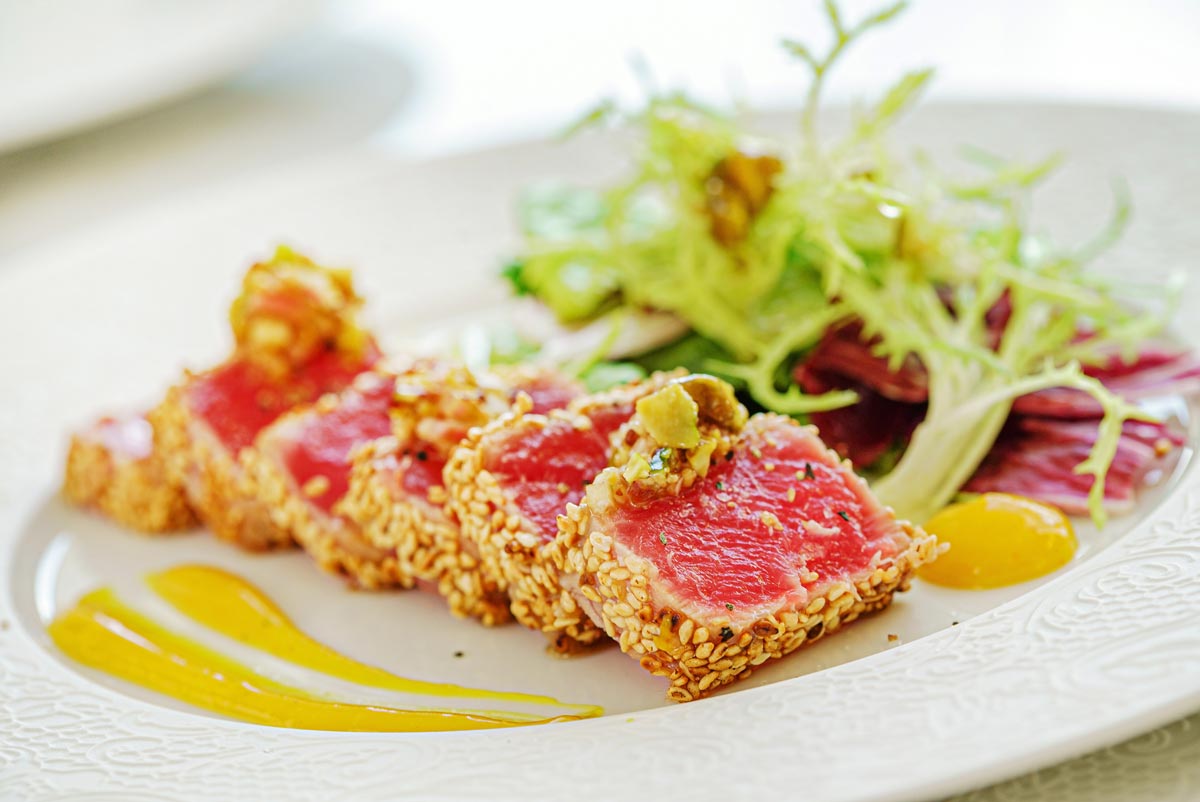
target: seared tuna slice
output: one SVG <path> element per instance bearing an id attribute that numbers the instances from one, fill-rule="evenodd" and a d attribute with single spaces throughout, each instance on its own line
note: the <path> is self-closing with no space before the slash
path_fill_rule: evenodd
<path id="1" fill-rule="evenodd" d="M 392 436 L 363 445 L 353 456 L 353 469 L 346 498 L 335 508 L 357 524 L 372 545 L 394 555 L 400 569 L 417 583 L 434 588 L 445 597 L 454 615 L 476 617 L 489 626 L 509 620 L 507 596 L 498 586 L 497 579 L 481 568 L 476 550 L 462 538 L 457 520 L 445 509 L 446 495 L 442 472 L 448 456 L 472 429 L 512 410 L 516 403 L 522 410 L 531 407 L 531 389 L 543 399 L 568 398 L 574 394 L 573 385 L 540 372 L 525 370 L 496 375 L 476 375 L 464 368 L 447 362 L 424 360 L 397 376 L 388 411 Z"/>
<path id="2" fill-rule="evenodd" d="M 509 394 L 515 398 L 515 393 L 524 393 L 529 397 L 530 411 L 539 414 L 545 414 L 553 410 L 566 408 L 570 404 L 585 395 L 585 389 L 580 382 L 555 371 L 527 365 L 502 365 L 491 369 L 503 386 L 509 388 Z"/>
<path id="3" fill-rule="evenodd" d="M 169 478 L 184 488 L 190 506 L 218 537 L 255 551 L 290 544 L 290 535 L 273 521 L 269 511 L 248 487 L 241 462 L 259 432 L 288 410 L 345 388 L 356 375 L 369 368 L 379 357 L 371 337 L 358 326 L 354 317 L 360 304 L 346 272 L 323 268 L 282 247 L 271 261 L 254 265 L 245 276 L 242 295 L 233 303 L 230 316 L 236 343 L 234 355 L 223 365 L 199 374 L 188 373 L 150 417 Z"/>
<path id="4" fill-rule="evenodd" d="M 460 523 L 463 539 L 475 549 L 487 575 L 498 578 L 497 587 L 509 594 L 513 616 L 524 625 L 548 634 L 556 651 L 567 653 L 579 646 L 593 643 L 603 634 L 582 613 L 571 598 L 548 590 L 557 586 L 557 574 L 539 561 L 540 552 L 557 532 L 557 517 L 566 511 L 566 504 L 581 501 L 584 486 L 607 465 L 609 444 L 586 417 L 559 411 L 550 415 L 526 414 L 508 415 L 477 431 L 456 451 L 445 469 L 447 507 Z"/>
<path id="5" fill-rule="evenodd" d="M 936 556 L 936 540 L 915 526 L 899 520 L 873 496 L 864 481 L 819 440 L 815 430 L 778 415 L 756 415 L 745 424 L 715 380 L 695 386 L 694 376 L 642 400 L 622 442 L 633 443 L 623 466 L 605 469 L 561 522 L 554 555 L 578 604 L 651 673 L 670 679 L 669 699 L 688 702 L 751 672 L 752 668 L 826 635 L 864 613 L 886 607 L 896 591 L 905 589 L 915 568 Z"/>
<path id="6" fill-rule="evenodd" d="M 460 523 L 463 538 L 475 547 L 488 575 L 500 578 L 500 586 L 508 592 L 514 617 L 525 626 L 546 633 L 556 652 L 566 654 L 601 640 L 602 632 L 560 587 L 556 568 L 541 555 L 557 533 L 557 518 L 565 512 L 568 504 L 581 501 L 584 487 L 609 464 L 610 435 L 632 416 L 637 399 L 663 387 L 675 374 L 657 374 L 649 379 L 574 401 L 568 411 L 556 411 L 549 415 L 520 413 L 504 416 L 471 434 L 454 453 L 445 470 L 447 506 Z"/>
<path id="7" fill-rule="evenodd" d="M 375 589 L 392 586 L 412 587 L 414 577 L 402 570 L 393 550 L 380 549 L 367 542 L 358 526 L 333 510 L 347 492 L 351 468 L 349 456 L 356 447 L 391 435 L 392 428 L 389 413 L 395 378 L 387 373 L 370 372 L 359 375 L 349 389 L 287 413 L 261 432 L 253 448 L 244 453 L 243 462 L 257 499 L 270 511 L 275 524 L 294 538 L 325 570 L 346 575 L 362 588 Z"/>
<path id="8" fill-rule="evenodd" d="M 160 455 L 154 451 L 152 427 L 143 414 L 121 417 L 104 417 L 73 436 L 67 458 L 63 491 L 67 499 L 77 505 L 94 509 L 126 527 L 149 533 L 162 533 L 186 529 L 197 524 L 180 486 L 168 482 Z"/>

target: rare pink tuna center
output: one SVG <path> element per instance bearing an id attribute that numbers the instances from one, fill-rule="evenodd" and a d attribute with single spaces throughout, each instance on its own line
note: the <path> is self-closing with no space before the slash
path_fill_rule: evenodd
<path id="1" fill-rule="evenodd" d="M 861 481 L 840 465 L 808 429 L 775 424 L 766 435 L 751 425 L 729 460 L 718 458 L 706 476 L 680 495 L 657 498 L 642 505 L 627 504 L 609 509 L 602 526 L 620 545 L 652 563 L 658 574 L 659 585 L 677 598 L 663 601 L 680 609 L 718 612 L 742 623 L 787 606 L 802 606 L 813 592 L 870 567 L 873 559 L 896 555 L 904 538 L 891 516 L 874 501 Z"/>

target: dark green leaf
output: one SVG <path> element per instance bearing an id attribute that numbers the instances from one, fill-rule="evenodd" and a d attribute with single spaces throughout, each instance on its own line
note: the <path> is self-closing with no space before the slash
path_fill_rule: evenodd
<path id="1" fill-rule="evenodd" d="M 524 265 L 522 261 L 514 260 L 503 267 L 501 271 L 501 276 L 509 282 L 514 292 L 517 296 L 523 296 L 531 294 L 532 290 L 523 278 L 523 271 Z"/>

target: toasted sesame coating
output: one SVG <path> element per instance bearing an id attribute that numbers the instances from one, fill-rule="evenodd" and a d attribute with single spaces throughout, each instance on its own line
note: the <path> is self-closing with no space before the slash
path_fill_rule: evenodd
<path id="1" fill-rule="evenodd" d="M 153 449 L 151 427 L 143 416 L 122 419 L 104 418 L 87 430 L 73 435 L 67 457 L 63 488 L 64 496 L 73 504 L 94 509 L 123 526 L 147 533 L 158 534 L 184 530 L 197 525 L 196 519 L 187 503 L 182 487 L 168 481 L 160 454 Z M 112 430 L 119 438 L 121 429 L 146 441 L 145 448 L 128 449 L 108 440 L 105 430 Z"/>
<path id="2" fill-rule="evenodd" d="M 860 580 L 835 582 L 811 598 L 803 608 L 779 610 L 737 631 L 714 620 L 702 622 L 679 611 L 654 603 L 651 587 L 654 571 L 644 560 L 620 552 L 612 538 L 593 526 L 585 503 L 569 509 L 556 541 L 561 547 L 564 574 L 579 577 L 575 592 L 584 607 L 602 621 L 605 632 L 650 673 L 669 679 L 668 699 L 680 702 L 692 701 L 736 680 L 747 678 L 755 667 L 815 641 L 864 614 L 888 607 L 895 592 L 907 589 L 915 568 L 937 556 L 936 540 L 908 522 L 900 524 L 912 540 L 909 548 L 875 567 Z M 598 481 L 622 483 L 619 469 L 610 469 Z"/>
<path id="3" fill-rule="evenodd" d="M 566 410 L 553 411 L 547 417 L 518 410 L 476 430 L 455 450 L 444 471 L 448 510 L 459 522 L 463 538 L 477 550 L 483 568 L 509 596 L 513 616 L 521 623 L 548 636 L 552 652 L 567 655 L 604 641 L 600 629 L 582 611 L 572 595 L 562 588 L 555 564 L 545 556 L 543 538 L 537 526 L 526 517 L 483 464 L 490 449 L 499 448 L 516 432 L 566 425 L 582 429 L 594 429 L 593 416 L 605 427 L 623 424 L 632 413 L 637 401 L 685 374 L 678 372 L 653 374 L 648 379 L 575 399 Z"/>
<path id="4" fill-rule="evenodd" d="M 170 388 L 165 400 L 147 415 L 154 429 L 154 449 L 160 455 L 169 481 L 183 488 L 189 505 L 200 520 L 219 538 L 251 551 L 262 551 L 293 545 L 290 534 L 272 520 L 270 510 L 256 497 L 253 483 L 248 483 L 236 456 L 222 446 L 204 423 L 190 413 L 184 400 L 184 384 Z"/>
<path id="5" fill-rule="evenodd" d="M 431 487 L 428 499 L 420 499 L 398 493 L 392 468 L 401 447 L 399 440 L 392 438 L 373 442 L 358 449 L 352 457 L 353 466 L 348 492 L 334 509 L 358 525 L 367 541 L 377 548 L 389 550 L 394 556 L 398 571 L 410 582 L 430 585 L 445 598 L 452 614 L 458 617 L 474 617 L 490 627 L 511 620 L 506 597 L 495 579 L 484 570 L 475 554 L 464 544 L 457 522 L 443 511 L 444 490 Z"/>
<path id="6" fill-rule="evenodd" d="M 266 450 L 256 448 L 242 451 L 242 465 L 250 492 L 269 510 L 274 524 L 291 535 L 309 554 L 323 570 L 347 577 L 355 586 L 370 590 L 389 588 L 411 588 L 414 584 L 412 575 L 403 570 L 394 550 L 377 547 L 366 540 L 356 523 L 338 515 L 328 515 L 311 503 L 304 488 L 298 487 Z M 280 419 L 284 424 L 288 416 L 304 414 L 305 410 L 299 410 Z"/>
<path id="7" fill-rule="evenodd" d="M 425 498 L 400 489 L 397 474 L 405 449 L 419 443 L 419 451 L 443 462 L 474 427 L 482 426 L 513 409 L 527 410 L 533 402 L 508 381 L 538 378 L 536 372 L 524 371 L 503 376 L 475 373 L 449 360 L 416 360 L 397 372 L 390 411 L 394 436 L 363 445 L 353 455 L 349 491 L 334 509 L 358 524 L 367 540 L 378 548 L 393 551 L 402 570 L 416 582 L 433 586 L 447 601 L 453 615 L 475 618 L 489 626 L 511 620 L 506 595 L 499 585 L 499 576 L 486 572 L 472 543 L 463 539 L 457 519 L 445 509 L 446 493 L 440 484 L 429 487 Z"/>
<path id="8" fill-rule="evenodd" d="M 513 616 L 523 625 L 546 634 L 555 653 L 568 654 L 601 641 L 603 633 L 580 609 L 577 602 L 559 586 L 557 571 L 552 564 L 541 559 L 543 536 L 499 485 L 495 477 L 483 466 L 488 448 L 498 447 L 514 433 L 556 425 L 592 429 L 591 421 L 586 417 L 559 410 L 548 416 L 518 412 L 501 417 L 482 429 L 474 429 L 454 453 L 444 470 L 448 510 L 459 523 L 463 539 L 473 545 L 486 575 L 496 578 L 497 588 L 507 592 Z"/>
<path id="9" fill-rule="evenodd" d="M 937 556 L 937 541 L 912 524 L 895 520 L 885 507 L 877 525 L 886 525 L 901 544 L 889 557 L 877 551 L 866 570 L 823 578 L 811 569 L 800 568 L 799 578 L 808 590 L 801 600 L 749 619 L 721 613 L 706 611 L 702 619 L 671 602 L 671 593 L 657 584 L 659 573 L 651 561 L 618 542 L 605 523 L 608 510 L 680 495 L 707 476 L 711 466 L 733 457 L 735 449 L 757 461 L 755 442 L 768 441 L 780 426 L 799 426 L 778 415 L 757 415 L 749 420 L 720 400 L 722 391 L 703 401 L 711 386 L 693 396 L 700 406 L 700 443 L 692 449 L 662 448 L 637 416 L 614 437 L 619 447 L 613 464 L 590 485 L 583 503 L 571 506 L 559 522 L 559 533 L 544 555 L 559 569 L 561 585 L 572 593 L 579 606 L 649 672 L 669 679 L 668 699 L 689 702 L 750 673 L 753 668 L 827 635 L 863 614 L 888 606 L 894 593 L 907 588 L 915 568 Z M 768 529 L 782 527 L 778 517 L 764 510 L 760 523 Z M 869 494 L 864 482 L 844 468 L 860 491 Z M 839 464 L 832 452 L 822 455 L 822 465 Z M 761 462 L 758 469 L 770 473 L 775 464 Z M 666 531 L 658 536 L 665 547 L 670 536 Z"/>

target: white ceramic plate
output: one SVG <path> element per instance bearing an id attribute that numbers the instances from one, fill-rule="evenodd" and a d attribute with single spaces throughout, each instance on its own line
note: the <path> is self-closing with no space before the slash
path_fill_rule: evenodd
<path id="1" fill-rule="evenodd" d="M 1082 527 L 1083 548 L 1076 562 L 1046 580 L 990 593 L 958 593 L 919 585 L 887 612 L 763 670 L 734 690 L 685 706 L 663 705 L 664 686 L 614 650 L 567 662 L 545 657 L 539 636 L 514 627 L 490 630 L 449 618 L 437 599 L 417 593 L 374 595 L 350 592 L 296 554 L 250 557 L 199 534 L 154 540 L 127 533 L 62 505 L 54 496 L 68 429 L 105 410 L 149 403 L 182 366 L 210 364 L 225 348 L 223 312 L 248 261 L 281 239 L 311 250 L 321 259 L 356 265 L 377 326 L 396 341 L 505 300 L 495 267 L 514 242 L 511 208 L 517 188 L 536 178 L 562 176 L 592 181 L 623 169 L 609 141 L 597 136 L 563 146 L 523 145 L 424 164 L 401 164 L 370 155 L 340 159 L 299 174 L 245 181 L 84 232 L 0 269 L 0 583 L 0 789 L 17 798 L 208 798 L 383 799 L 408 794 L 422 798 L 610 799 L 617 795 L 701 799 L 800 792 L 809 800 L 905 800 L 952 793 L 1054 762 L 1141 732 L 1200 707 L 1200 481 L 1185 459 L 1148 494 L 1135 515 L 1098 532 Z M 339 734 L 268 729 L 216 718 L 68 663 L 50 645 L 43 624 L 82 592 L 104 583 L 132 589 L 145 571 L 186 561 L 224 565 L 263 586 L 308 631 L 346 652 L 403 674 L 603 704 L 611 714 L 598 720 L 488 733 L 413 735 Z M 1184 266 L 1200 251 L 1192 190 L 1200 177 L 1191 149 L 1200 136 L 1200 118 L 1177 114 L 1034 106 L 945 106 L 922 111 L 902 133 L 940 156 L 967 142 L 1018 156 L 1069 149 L 1072 165 L 1045 191 L 1041 220 L 1072 236 L 1105 218 L 1109 176 L 1126 175 L 1139 202 L 1137 225 L 1107 265 L 1152 276 L 1161 268 Z M 1200 319 L 1183 314 L 1177 336 L 1200 345 Z M 1171 412 L 1192 421 L 1186 405 Z"/>
<path id="2" fill-rule="evenodd" d="M 67 0 L 39 2 L 0 0 L 0 152 L 61 135 L 150 106 L 211 83 L 242 67 L 266 47 L 310 20 L 319 3 L 315 0 Z"/>

